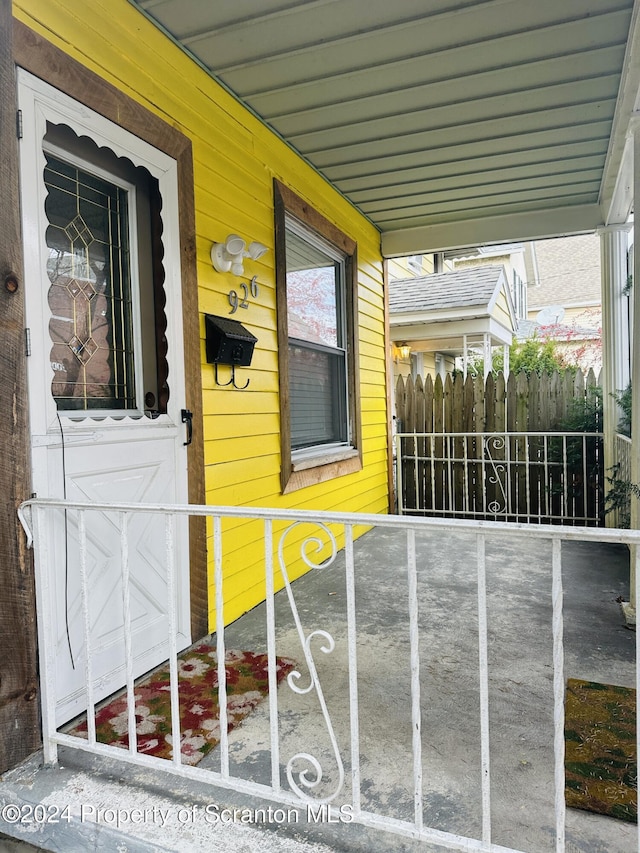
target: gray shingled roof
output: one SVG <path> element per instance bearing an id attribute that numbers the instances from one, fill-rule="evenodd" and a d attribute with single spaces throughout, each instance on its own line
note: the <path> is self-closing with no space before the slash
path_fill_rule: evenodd
<path id="1" fill-rule="evenodd" d="M 504 268 L 500 265 L 489 265 L 407 279 L 391 281 L 389 287 L 389 305 L 391 314 L 410 312 L 431 311 L 453 308 L 479 306 L 486 310 L 500 281 Z"/>

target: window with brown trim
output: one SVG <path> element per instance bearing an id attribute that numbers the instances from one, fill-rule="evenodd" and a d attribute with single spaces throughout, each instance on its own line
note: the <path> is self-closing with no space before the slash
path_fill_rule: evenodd
<path id="1" fill-rule="evenodd" d="M 281 427 L 282 491 L 287 492 L 358 470 L 362 467 L 358 382 L 357 375 L 357 244 L 285 186 L 276 180 L 274 185 L 276 242 L 276 265 Z"/>

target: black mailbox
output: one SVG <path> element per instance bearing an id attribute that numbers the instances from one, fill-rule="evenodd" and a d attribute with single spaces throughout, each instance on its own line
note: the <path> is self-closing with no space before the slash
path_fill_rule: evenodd
<path id="1" fill-rule="evenodd" d="M 205 322 L 206 357 L 208 363 L 242 366 L 249 366 L 251 362 L 254 348 L 257 338 L 237 321 L 232 319 L 206 314 Z"/>

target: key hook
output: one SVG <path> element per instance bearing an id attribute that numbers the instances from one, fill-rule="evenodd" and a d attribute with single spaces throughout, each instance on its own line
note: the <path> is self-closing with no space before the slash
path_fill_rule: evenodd
<path id="1" fill-rule="evenodd" d="M 218 363 L 215 363 L 214 366 L 215 378 L 216 384 L 221 387 L 225 387 L 231 385 L 237 390 L 243 390 L 249 386 L 250 380 L 248 378 L 245 384 L 241 386 L 236 383 L 235 364 L 230 365 L 231 369 L 231 376 L 229 380 L 224 383 L 219 381 L 218 370 Z"/>

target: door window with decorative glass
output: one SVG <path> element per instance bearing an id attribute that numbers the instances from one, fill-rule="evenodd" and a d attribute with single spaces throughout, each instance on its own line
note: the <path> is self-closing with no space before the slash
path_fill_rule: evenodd
<path id="1" fill-rule="evenodd" d="M 47 269 L 50 285 L 48 296 L 51 317 L 49 329 L 52 341 L 51 360 L 54 371 L 52 390 L 59 409 L 130 409 L 136 405 L 132 331 L 132 303 L 130 275 L 127 190 L 47 153 L 45 183 L 48 191 L 46 211 L 49 222 L 45 237 L 49 250 Z"/>
<path id="2" fill-rule="evenodd" d="M 45 199 L 49 322 L 51 344 L 50 359 L 53 375 L 51 390 L 59 411 L 68 411 L 165 411 L 168 392 L 164 357 L 159 349 L 166 327 L 162 298 L 156 298 L 155 290 L 162 291 L 162 245 L 152 226 L 157 206 L 157 188 L 147 169 L 133 167 L 129 162 L 76 137 L 67 126 L 50 127 L 46 138 L 44 179 L 47 194 Z"/>

